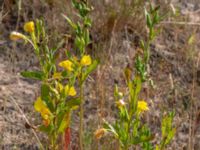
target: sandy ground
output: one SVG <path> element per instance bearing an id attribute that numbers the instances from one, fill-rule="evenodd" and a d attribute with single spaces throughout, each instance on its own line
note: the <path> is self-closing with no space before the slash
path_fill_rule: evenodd
<path id="1" fill-rule="evenodd" d="M 192 68 L 194 65 L 187 56 L 189 47 L 186 46 L 187 40 L 191 33 L 190 31 L 197 32 L 196 37 L 197 40 L 194 52 L 199 55 L 199 41 L 200 37 L 198 27 L 188 25 L 187 27 L 182 28 L 171 25 L 165 25 L 170 27 L 167 27 L 158 38 L 152 49 L 151 64 L 151 73 L 152 77 L 155 81 L 156 88 L 152 92 L 148 101 L 151 106 L 151 111 L 149 115 L 150 120 L 149 121 L 153 126 L 155 125 L 154 131 L 159 131 L 158 127 L 160 124 L 159 116 L 161 115 L 160 109 L 176 110 L 176 115 L 174 124 L 177 128 L 177 133 L 175 138 L 168 150 L 187 150 L 187 145 L 189 134 L 189 130 L 190 124 L 189 120 L 191 112 L 190 105 L 192 81 Z M 26 45 L 23 49 L 17 47 L 19 46 L 10 42 L 12 41 L 3 40 L 0 44 L 0 134 L 0 149 L 5 150 L 27 150 L 38 149 L 37 141 L 31 129 L 25 129 L 25 123 L 24 114 L 30 122 L 36 122 L 35 117 L 35 112 L 33 109 L 33 103 L 38 95 L 38 91 L 39 83 L 21 78 L 20 72 L 29 68 L 30 70 L 36 67 L 36 61 L 30 49 L 26 49 Z M 121 37 L 120 44 L 114 37 L 112 50 L 113 49 L 119 49 L 112 57 L 112 61 L 107 70 L 113 70 L 103 75 L 106 77 L 104 82 L 106 87 L 105 92 L 112 92 L 113 81 L 114 79 L 119 81 L 119 83 L 123 83 L 122 76 L 122 68 L 126 66 L 126 61 L 130 57 L 129 52 L 134 52 L 133 48 L 131 44 L 131 39 L 122 37 L 124 33 L 120 33 L 114 36 Z M 199 93 L 200 89 L 200 76 L 197 76 L 195 82 L 194 96 L 195 104 L 195 110 L 193 124 L 195 127 L 194 141 L 195 145 L 194 150 L 200 150 L 200 132 L 198 126 L 200 126 L 198 121 L 200 108 L 200 97 Z M 87 108 L 85 117 L 87 121 L 86 124 L 90 124 L 89 122 L 94 121 L 93 113 L 97 116 L 98 111 L 96 106 L 100 98 L 94 98 L 95 92 L 86 92 L 87 98 L 86 108 Z M 181 13 L 188 16 L 190 22 L 197 23 L 200 21 L 199 5 L 189 4 L 182 2 L 181 5 Z M 110 96 L 112 93 L 105 95 L 105 109 L 111 110 L 113 106 L 112 99 Z M 89 83 L 88 90 L 93 88 L 95 77 L 87 82 Z M 176 90 L 171 90 L 171 76 Z M 8 32 L 2 35 L 8 38 Z M 112 120 L 115 117 L 106 117 Z M 196 70 L 196 71 L 200 70 L 199 65 Z M 113 115 L 108 113 L 106 116 Z M 124 49 L 128 50 L 125 53 Z"/>

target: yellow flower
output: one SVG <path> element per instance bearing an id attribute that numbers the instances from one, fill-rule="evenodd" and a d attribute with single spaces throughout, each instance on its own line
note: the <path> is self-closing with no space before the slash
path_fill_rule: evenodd
<path id="1" fill-rule="evenodd" d="M 41 97 L 38 97 L 34 104 L 34 106 L 35 110 L 39 112 L 41 115 L 43 119 L 44 122 L 45 120 L 46 124 L 46 126 L 48 121 L 50 124 L 50 116 L 52 115 L 50 111 L 42 100 Z"/>
<path id="2" fill-rule="evenodd" d="M 62 73 L 60 72 L 56 72 L 53 74 L 53 78 L 56 79 L 61 79 L 62 77 Z"/>
<path id="3" fill-rule="evenodd" d="M 96 139 L 100 139 L 106 132 L 106 129 L 102 128 L 98 129 L 94 132 L 94 135 Z"/>
<path id="4" fill-rule="evenodd" d="M 65 88 L 65 94 L 71 96 L 75 96 L 76 95 L 76 91 L 74 87 L 75 86 L 73 86 L 69 88 L 69 85 L 66 85 Z"/>
<path id="5" fill-rule="evenodd" d="M 84 55 L 81 60 L 81 65 L 86 66 L 90 65 L 92 63 L 92 59 L 91 59 L 90 55 Z"/>
<path id="6" fill-rule="evenodd" d="M 140 113 L 146 111 L 148 111 L 149 110 L 148 105 L 145 101 L 138 101 L 138 112 Z"/>
<path id="7" fill-rule="evenodd" d="M 10 38 L 11 40 L 16 41 L 20 39 L 24 39 L 24 35 L 20 33 L 13 31 L 12 33 L 11 31 Z"/>
<path id="8" fill-rule="evenodd" d="M 69 60 L 66 60 L 61 62 L 60 61 L 59 66 L 64 68 L 65 69 L 69 71 L 73 71 L 72 65 L 74 64 Z"/>
<path id="9" fill-rule="evenodd" d="M 29 33 L 31 33 L 35 31 L 34 22 L 32 21 L 25 23 L 24 28 L 25 31 Z"/>

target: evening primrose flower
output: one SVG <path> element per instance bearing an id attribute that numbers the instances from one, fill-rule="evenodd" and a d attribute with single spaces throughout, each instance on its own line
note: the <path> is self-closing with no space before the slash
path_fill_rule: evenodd
<path id="1" fill-rule="evenodd" d="M 58 65 L 63 68 L 71 72 L 72 70 L 73 72 L 73 66 L 72 68 L 73 64 L 70 60 L 66 60 L 61 62 L 58 64 Z"/>
<path id="2" fill-rule="evenodd" d="M 65 88 L 65 94 L 71 96 L 75 96 L 76 95 L 76 91 L 74 87 L 75 86 L 73 86 L 69 88 L 69 85 L 66 85 Z"/>
<path id="3" fill-rule="evenodd" d="M 24 28 L 25 31 L 29 33 L 31 33 L 35 31 L 34 22 L 32 21 L 25 23 Z"/>
<path id="4" fill-rule="evenodd" d="M 138 112 L 140 113 L 146 111 L 148 111 L 149 110 L 148 105 L 145 101 L 138 101 Z"/>
<path id="5" fill-rule="evenodd" d="M 61 79 L 62 77 L 62 73 L 60 72 L 56 72 L 53 74 L 53 78 L 56 79 Z"/>
<path id="6" fill-rule="evenodd" d="M 10 36 L 9 36 L 11 40 L 16 41 L 20 39 L 24 39 L 25 36 L 22 34 L 18 32 L 12 31 L 14 32 L 11 32 Z"/>
<path id="7" fill-rule="evenodd" d="M 43 119 L 43 124 L 45 121 L 45 124 L 47 127 L 50 122 L 50 118 L 52 114 L 45 104 L 42 100 L 41 97 L 38 97 L 34 104 L 34 106 L 35 110 L 39 112 L 41 115 Z"/>
<path id="8" fill-rule="evenodd" d="M 94 133 L 95 138 L 98 139 L 99 139 L 107 132 L 105 128 L 99 128 L 101 129 L 97 129 Z"/>
<path id="9" fill-rule="evenodd" d="M 86 66 L 90 65 L 92 63 L 92 59 L 91 59 L 90 55 L 84 55 L 81 60 L 81 65 Z"/>

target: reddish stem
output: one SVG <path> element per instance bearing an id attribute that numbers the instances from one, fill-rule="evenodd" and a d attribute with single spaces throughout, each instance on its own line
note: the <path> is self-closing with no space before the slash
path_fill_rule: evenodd
<path id="1" fill-rule="evenodd" d="M 67 127 L 65 131 L 64 144 L 64 150 L 68 150 L 69 144 L 70 146 L 71 136 L 71 132 L 69 127 Z"/>

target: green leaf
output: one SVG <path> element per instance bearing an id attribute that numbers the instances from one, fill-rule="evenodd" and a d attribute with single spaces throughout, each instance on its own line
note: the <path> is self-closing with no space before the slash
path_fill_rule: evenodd
<path id="1" fill-rule="evenodd" d="M 23 71 L 25 72 L 21 72 L 21 74 L 23 77 L 32 79 L 43 80 L 44 79 L 44 75 L 43 72 L 39 71 Z"/>
<path id="2" fill-rule="evenodd" d="M 134 138 L 133 139 L 132 144 L 137 145 L 137 144 L 146 142 L 150 141 L 154 139 L 154 135 L 149 135 L 151 136 L 142 136 Z"/>
<path id="3" fill-rule="evenodd" d="M 119 94 L 118 85 L 116 83 L 114 89 L 114 94 L 115 100 L 118 100 L 119 98 Z"/>
<path id="4" fill-rule="evenodd" d="M 62 15 L 67 21 L 74 30 L 75 30 L 77 29 L 77 25 L 74 23 L 73 23 L 71 19 L 66 16 L 67 15 L 62 14 Z"/>
<path id="5" fill-rule="evenodd" d="M 54 109 L 53 106 L 52 102 L 50 100 L 50 96 L 49 98 L 50 94 L 50 87 L 46 84 L 42 84 L 41 87 L 41 99 L 45 101 L 46 104 L 51 111 L 52 113 Z"/>
<path id="6" fill-rule="evenodd" d="M 47 99 L 47 98 L 49 95 L 50 87 L 46 84 L 42 84 L 41 87 L 41 97 L 43 100 Z"/>
<path id="7" fill-rule="evenodd" d="M 169 144 L 174 136 L 175 136 L 176 130 L 174 127 L 168 134 L 167 138 L 165 142 L 165 145 Z"/>
<path id="8" fill-rule="evenodd" d="M 153 23 L 154 25 L 158 23 L 159 23 L 160 19 L 158 11 L 157 12 L 156 10 L 155 15 L 153 19 Z"/>
<path id="9" fill-rule="evenodd" d="M 136 89 L 135 90 L 136 94 L 140 94 L 138 93 L 142 90 L 141 89 L 142 82 L 140 77 L 136 77 L 135 79 L 136 85 Z"/>
<path id="10" fill-rule="evenodd" d="M 62 120 L 59 124 L 58 132 L 63 133 L 68 126 L 69 128 L 70 118 L 70 112 L 65 113 L 67 114 L 62 115 Z M 58 115 L 58 117 L 59 117 L 59 116 Z"/>
<path id="11" fill-rule="evenodd" d="M 67 108 L 71 109 L 72 108 L 76 106 L 79 106 L 81 102 L 81 99 L 79 98 L 73 98 L 71 99 L 66 101 L 66 104 Z"/>
<path id="12" fill-rule="evenodd" d="M 41 125 L 38 127 L 39 130 L 48 134 L 50 134 L 51 133 L 53 129 L 53 125 L 50 124 L 49 126 Z"/>
<path id="13" fill-rule="evenodd" d="M 195 43 L 195 38 L 196 40 L 195 34 L 192 34 L 189 39 L 188 42 L 189 45 L 191 45 Z"/>
<path id="14" fill-rule="evenodd" d="M 91 22 L 92 22 L 90 18 L 88 17 L 87 16 L 84 20 L 84 25 L 88 27 L 91 27 Z"/>
<path id="15" fill-rule="evenodd" d="M 76 46 L 81 52 L 82 53 L 85 46 L 85 42 L 83 38 L 84 37 L 76 37 L 75 40 L 75 44 Z"/>
<path id="16" fill-rule="evenodd" d="M 118 138 L 119 136 L 115 129 L 112 125 L 105 121 L 104 122 L 104 128 L 108 131 L 114 134 L 114 136 Z"/>
<path id="17" fill-rule="evenodd" d="M 148 28 L 152 28 L 152 24 L 153 26 L 152 21 L 150 15 L 145 8 L 146 23 L 148 27 Z"/>
<path id="18" fill-rule="evenodd" d="M 85 46 L 86 45 L 88 45 L 90 43 L 89 30 L 86 30 L 84 33 Z"/>
<path id="19" fill-rule="evenodd" d="M 82 79 L 81 83 L 82 82 L 83 83 L 86 79 L 90 73 L 96 69 L 99 63 L 99 61 L 95 60 L 94 60 L 91 65 L 87 68 L 83 74 Z"/>
<path id="20" fill-rule="evenodd" d="M 37 19 L 36 22 L 37 36 L 38 40 L 39 40 L 41 32 L 42 32 L 41 20 Z"/>
<path id="21" fill-rule="evenodd" d="M 140 43 L 141 48 L 145 51 L 146 47 L 145 44 L 143 40 L 141 40 Z"/>

